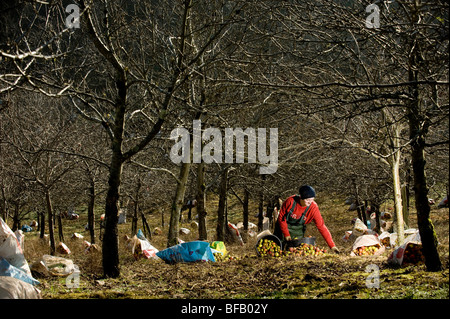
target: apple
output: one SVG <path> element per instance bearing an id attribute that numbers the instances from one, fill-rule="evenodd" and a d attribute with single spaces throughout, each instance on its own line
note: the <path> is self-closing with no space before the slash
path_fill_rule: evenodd
<path id="1" fill-rule="evenodd" d="M 268 239 L 263 239 L 261 240 L 260 240 L 257 246 L 257 251 L 259 252 L 260 256 L 265 257 L 267 256 L 272 257 L 277 257 L 281 256 L 282 252 L 280 247 L 273 241 Z"/>
<path id="2" fill-rule="evenodd" d="M 418 244 L 410 243 L 408 243 L 405 248 L 404 252 L 402 265 L 412 265 L 421 264 L 424 262 L 424 258 L 422 250 L 422 245 Z"/>
<path id="3" fill-rule="evenodd" d="M 303 243 L 296 247 L 291 247 L 289 248 L 289 252 L 295 256 L 313 256 L 313 257 L 325 254 L 326 250 L 316 246 L 309 244 Z"/>
<path id="4" fill-rule="evenodd" d="M 353 253 L 358 256 L 364 256 L 373 255 L 379 250 L 380 246 L 380 245 L 376 244 L 378 245 L 369 246 L 365 246 L 357 247 L 357 248 L 353 250 Z"/>

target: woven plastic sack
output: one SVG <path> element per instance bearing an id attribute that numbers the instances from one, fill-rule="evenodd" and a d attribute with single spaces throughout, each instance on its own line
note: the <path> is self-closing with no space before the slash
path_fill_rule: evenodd
<path id="1" fill-rule="evenodd" d="M 156 254 L 159 250 L 150 244 L 150 243 L 143 234 L 143 232 L 139 229 L 137 233 L 131 240 L 130 244 L 132 253 L 136 260 L 142 257 L 149 259 L 150 258 L 158 258 Z"/>
<path id="2" fill-rule="evenodd" d="M 69 249 L 67 245 L 62 242 L 59 242 L 58 246 L 56 248 L 57 252 L 61 254 L 67 255 L 71 254 L 71 250 Z"/>
<path id="3" fill-rule="evenodd" d="M 60 257 L 48 255 L 43 255 L 40 260 L 37 261 L 31 265 L 31 269 L 36 273 L 40 274 L 42 276 L 59 276 L 64 277 L 68 276 L 74 272 L 77 269 L 72 260 Z"/>
<path id="4" fill-rule="evenodd" d="M 5 222 L 0 217 L 0 256 L 7 260 L 10 264 L 18 268 L 26 273 L 26 274 L 31 276 L 31 272 L 28 264 L 24 256 L 22 248 L 16 236 Z"/>
<path id="5" fill-rule="evenodd" d="M 16 278 L 10 277 L 0 277 L 0 299 L 41 299 L 41 293 L 39 289 L 30 284 Z"/>
<path id="6" fill-rule="evenodd" d="M 415 264 L 423 262 L 422 248 L 422 244 L 420 235 L 418 230 L 406 237 L 403 244 L 395 249 L 388 257 L 388 263 L 391 264 L 403 266 L 405 264 Z M 412 258 L 412 261 L 409 253 L 417 255 L 416 258 Z"/>
<path id="7" fill-rule="evenodd" d="M 14 233 L 17 239 L 22 250 L 23 251 L 25 250 L 24 243 L 24 237 L 25 237 L 22 231 L 18 229 L 14 232 Z"/>
<path id="8" fill-rule="evenodd" d="M 200 241 L 192 241 L 179 244 L 165 249 L 156 253 L 157 256 L 162 259 L 167 263 L 174 264 L 174 263 L 183 262 L 209 261 L 216 262 L 211 249 L 208 242 Z"/>
<path id="9" fill-rule="evenodd" d="M 359 248 L 364 247 L 369 247 L 373 246 L 377 248 L 377 250 L 373 253 L 369 254 L 369 256 L 378 256 L 385 252 L 385 248 L 382 244 L 377 236 L 373 235 L 363 235 L 358 237 L 357 237 L 352 247 L 352 250 L 350 256 L 356 256 L 358 255 L 354 252 Z"/>
<path id="10" fill-rule="evenodd" d="M 352 235 L 357 236 L 361 236 L 365 234 L 368 229 L 366 225 L 358 218 L 356 218 L 354 226 L 352 230 Z"/>
<path id="11" fill-rule="evenodd" d="M 0 258 L 0 276 L 4 276 L 16 278 L 32 285 L 38 285 L 40 282 L 35 279 L 16 267 L 12 265 L 5 259 L 1 257 Z"/>

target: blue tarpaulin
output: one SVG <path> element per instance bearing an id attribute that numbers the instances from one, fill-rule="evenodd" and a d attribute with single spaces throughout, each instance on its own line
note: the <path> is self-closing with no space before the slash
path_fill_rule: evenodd
<path id="1" fill-rule="evenodd" d="M 157 256 L 163 260 L 168 263 L 187 262 L 206 261 L 210 261 L 215 262 L 215 258 L 208 242 L 200 241 L 192 241 L 179 244 L 165 249 L 156 253 Z"/>

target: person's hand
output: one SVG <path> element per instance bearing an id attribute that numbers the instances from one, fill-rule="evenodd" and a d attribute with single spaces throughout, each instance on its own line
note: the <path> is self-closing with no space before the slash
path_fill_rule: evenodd
<path id="1" fill-rule="evenodd" d="M 337 254 L 340 254 L 340 250 L 335 246 L 331 248 L 332 251 Z"/>
<path id="2" fill-rule="evenodd" d="M 286 236 L 288 237 L 285 237 L 286 242 L 287 241 L 291 241 L 291 237 L 290 236 Z"/>

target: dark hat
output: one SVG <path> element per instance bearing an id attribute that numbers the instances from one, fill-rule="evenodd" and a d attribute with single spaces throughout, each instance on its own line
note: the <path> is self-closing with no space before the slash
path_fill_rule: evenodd
<path id="1" fill-rule="evenodd" d="M 303 199 L 312 198 L 316 196 L 314 188 L 308 185 L 302 185 L 299 189 L 299 194 L 301 199 Z"/>

